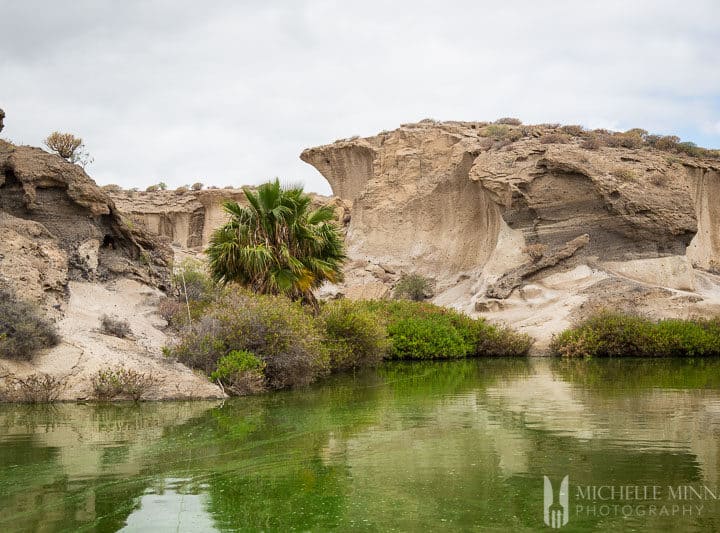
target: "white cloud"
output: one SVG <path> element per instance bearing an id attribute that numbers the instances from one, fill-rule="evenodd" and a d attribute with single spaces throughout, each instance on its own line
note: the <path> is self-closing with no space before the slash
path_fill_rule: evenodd
<path id="1" fill-rule="evenodd" d="M 657 132 L 703 132 L 705 140 L 720 146 L 720 129 L 708 135 L 707 124 L 717 124 L 720 117 L 719 3 L 713 0 L 682 3 L 646 0 L 631 2 L 516 1 L 496 2 L 459 1 L 446 3 L 418 1 L 344 3 L 325 1 L 249 2 L 132 1 L 88 0 L 69 2 L 0 0 L 0 98 L 8 115 L 3 135 L 34 145 L 55 128 L 82 134 L 96 161 L 88 170 L 99 182 L 143 186 L 162 179 L 174 186 L 199 180 L 220 185 L 256 183 L 272 176 L 305 180 L 309 189 L 328 192 L 327 185 L 315 170 L 297 159 L 301 149 L 357 134 L 368 135 L 422 118 L 480 120 L 516 115 L 526 122 L 563 122 L 615 128 L 643 127 Z"/>

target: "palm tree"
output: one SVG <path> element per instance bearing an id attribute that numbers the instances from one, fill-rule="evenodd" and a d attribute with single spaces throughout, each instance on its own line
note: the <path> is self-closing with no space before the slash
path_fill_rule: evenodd
<path id="1" fill-rule="evenodd" d="M 335 214 L 331 207 L 323 206 L 316 210 L 310 211 L 310 197 L 299 187 L 283 188 L 277 180 L 259 186 L 256 193 L 246 188 L 244 192 L 249 205 L 241 206 L 236 202 L 225 202 L 224 207 L 231 220 L 213 233 L 207 253 L 213 278 L 220 283 L 236 282 L 257 292 L 267 294 L 280 294 L 318 307 L 312 291 L 326 281 L 335 282 L 342 279 L 342 264 L 346 258 L 342 236 L 331 222 Z"/>

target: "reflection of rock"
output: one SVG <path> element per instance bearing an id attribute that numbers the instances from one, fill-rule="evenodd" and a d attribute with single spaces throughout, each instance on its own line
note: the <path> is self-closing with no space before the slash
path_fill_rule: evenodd
<path id="1" fill-rule="evenodd" d="M 702 466 L 704 481 L 714 485 L 719 481 L 716 435 L 720 428 L 720 411 L 717 407 L 720 397 L 711 391 L 675 390 L 651 388 L 628 390 L 623 394 L 610 394 L 599 383 L 597 389 L 575 385 L 551 370 L 551 361 L 539 359 L 533 362 L 534 373 L 529 377 L 503 382 L 501 386 L 487 388 L 489 410 L 515 413 L 522 417 L 526 425 L 562 436 L 570 436 L 581 441 L 591 440 L 628 448 L 634 451 L 645 447 L 656 450 L 690 449 Z"/>

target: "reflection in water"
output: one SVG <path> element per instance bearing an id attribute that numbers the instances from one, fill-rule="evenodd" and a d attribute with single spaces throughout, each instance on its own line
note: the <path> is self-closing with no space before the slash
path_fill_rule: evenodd
<path id="1" fill-rule="evenodd" d="M 718 438 L 720 431 L 720 361 L 575 361 L 499 359 L 388 365 L 374 371 L 338 376 L 309 389 L 233 400 L 225 402 L 189 402 L 110 406 L 60 404 L 52 406 L 0 406 L 0 531 L 107 531 L 358 530 L 476 529 L 532 531 L 542 528 L 542 475 L 558 479 L 570 474 L 571 485 L 662 485 L 703 484 L 714 487 L 719 483 Z M 720 509 L 715 501 L 703 501 L 702 513 L 691 516 L 573 516 L 565 530 L 612 529 L 711 531 L 720 529 Z"/>

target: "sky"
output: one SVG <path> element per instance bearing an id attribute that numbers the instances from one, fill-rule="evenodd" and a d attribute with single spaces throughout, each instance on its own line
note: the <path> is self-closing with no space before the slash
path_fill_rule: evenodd
<path id="1" fill-rule="evenodd" d="M 518 117 L 528 124 L 554 122 L 622 130 L 641 127 L 653 133 L 673 134 L 706 147 L 720 149 L 720 1 L 608 0 L 399 1 L 247 0 L 44 0 L 0 0 L 0 107 L 7 113 L 2 138 L 38 146 L 51 131 L 71 132 L 81 137 L 95 161 L 85 169 L 99 183 L 142 188 L 162 180 L 172 187 L 199 182 L 218 186 L 256 184 L 278 177 L 287 182 L 303 182 L 307 190 L 329 194 L 329 185 L 315 169 L 299 160 L 301 150 L 356 135 L 367 136 L 426 118 L 441 120 L 492 120 L 504 116 Z"/>

